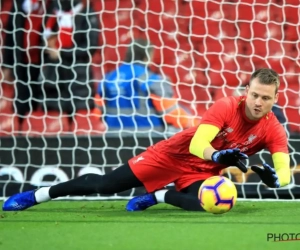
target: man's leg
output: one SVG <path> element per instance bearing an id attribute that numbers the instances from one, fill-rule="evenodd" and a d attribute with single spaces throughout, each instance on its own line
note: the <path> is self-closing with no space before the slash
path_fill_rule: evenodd
<path id="1" fill-rule="evenodd" d="M 144 210 L 158 203 L 166 203 L 183 209 L 189 211 L 204 211 L 199 202 L 198 197 L 198 192 L 201 185 L 203 181 L 197 181 L 192 184 L 179 192 L 179 191 L 165 189 L 139 196 L 135 197 L 128 202 L 126 206 L 127 211 L 139 211 Z M 154 198 L 156 202 L 149 202 L 149 200 L 153 200 Z"/>
<path id="2" fill-rule="evenodd" d="M 143 185 L 137 178 L 133 173 L 128 164 L 126 164 L 109 173 L 105 175 L 89 174 L 84 175 L 72 180 L 49 187 L 45 187 L 41 188 L 36 191 L 30 191 L 14 195 L 7 200 L 3 205 L 3 211 L 12 211 L 23 210 L 39 203 L 45 202 L 55 198 L 70 195 L 90 195 L 95 193 L 104 194 L 112 194 L 127 190 L 131 188 L 143 186 Z"/>
<path id="3" fill-rule="evenodd" d="M 204 211 L 201 205 L 200 204 L 198 197 L 198 192 L 201 185 L 203 181 L 197 181 L 185 188 L 180 192 L 173 190 L 167 190 L 163 196 L 163 190 L 162 190 L 155 192 L 155 195 L 158 202 L 159 202 L 159 198 L 160 199 L 166 203 L 183 209 L 189 211 Z"/>

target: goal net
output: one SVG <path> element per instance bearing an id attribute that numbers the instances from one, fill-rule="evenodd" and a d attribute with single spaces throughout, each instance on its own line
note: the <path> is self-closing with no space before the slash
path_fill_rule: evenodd
<path id="1" fill-rule="evenodd" d="M 233 180 L 237 187 L 240 198 L 255 198 L 294 199 L 300 197 L 300 175 L 299 170 L 300 154 L 300 118 L 299 114 L 300 96 L 299 60 L 300 52 L 299 42 L 300 36 L 300 8 L 298 0 L 160 0 L 153 1 L 143 0 L 98 0 L 82 1 L 82 6 L 65 15 L 60 11 L 50 11 L 53 1 L 26 0 L 17 8 L 11 8 L 14 1 L 6 0 L 1 2 L 1 12 L 0 17 L 1 37 L 0 122 L 0 198 L 5 198 L 15 193 L 68 180 L 87 173 L 107 174 L 154 143 L 169 136 L 171 132 L 166 130 L 154 135 L 149 131 L 141 130 L 137 123 L 131 131 L 123 128 L 112 130 L 105 125 L 99 106 L 99 98 L 95 95 L 99 89 L 98 85 L 106 74 L 113 71 L 125 61 L 126 51 L 137 38 L 148 39 L 154 47 L 153 60 L 149 68 L 157 74 L 161 75 L 172 88 L 179 103 L 191 112 L 191 116 L 200 118 L 210 105 L 219 98 L 230 95 L 241 95 L 253 71 L 262 67 L 272 68 L 280 74 L 281 82 L 278 109 L 274 111 L 285 127 L 289 136 L 292 180 L 290 185 L 279 190 L 266 188 L 250 169 L 247 174 L 243 174 L 235 168 L 229 168 L 223 173 Z M 95 195 L 78 199 L 126 199 L 145 191 L 142 189 L 134 189 L 112 196 Z M 71 34 L 71 48 L 64 49 L 61 41 L 60 47 L 54 47 L 59 33 L 52 27 L 56 25 L 66 29 L 64 35 Z M 266 150 L 250 158 L 248 164 L 259 164 L 272 161 Z M 116 106 L 117 114 L 110 115 L 118 120 L 119 115 L 133 115 L 124 112 L 123 106 Z M 30 55 L 37 49 L 42 56 L 41 62 L 36 63 Z M 55 59 L 57 50 L 63 58 L 69 56 L 68 65 Z M 30 45 L 32 32 L 44 42 Z M 28 86 L 42 86 L 42 99 L 35 94 L 34 87 L 26 88 Z M 62 78 L 66 71 L 72 73 L 69 78 Z M 53 88 L 57 90 L 56 97 L 50 95 Z M 47 108 L 54 102 L 59 105 L 55 108 Z M 69 0 L 76 6 L 81 1 Z M 20 34 L 27 34 L 26 39 L 20 39 Z M 149 108 L 145 116 L 153 116 Z M 19 111 L 27 105 L 26 113 Z M 39 20 L 42 24 L 41 29 L 36 25 Z M 86 45 L 77 42 L 86 39 Z M 75 92 L 83 86 L 86 90 Z M 81 108 L 79 103 L 84 103 L 86 108 Z M 52 90 L 48 91 L 45 85 L 50 86 Z M 82 16 L 74 21 L 75 15 Z M 125 94 L 119 91 L 120 98 Z M 63 92 L 70 95 L 64 97 Z M 9 51 L 11 56 L 5 56 Z"/>

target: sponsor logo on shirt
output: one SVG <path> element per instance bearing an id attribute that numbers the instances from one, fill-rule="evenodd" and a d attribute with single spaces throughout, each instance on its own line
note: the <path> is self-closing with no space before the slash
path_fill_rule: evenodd
<path id="1" fill-rule="evenodd" d="M 252 143 L 252 141 L 258 136 L 251 134 L 248 138 L 248 142 L 251 143 Z"/>
<path id="2" fill-rule="evenodd" d="M 133 159 L 133 164 L 135 164 L 139 162 L 140 161 L 144 160 L 144 157 L 143 156 L 139 156 L 139 157 L 134 160 Z"/>
<path id="3" fill-rule="evenodd" d="M 226 131 L 229 133 L 232 133 L 234 131 L 233 128 L 229 127 L 227 129 L 226 127 Z"/>
<path id="4" fill-rule="evenodd" d="M 247 146 L 253 143 L 253 142 L 257 137 L 257 135 L 255 135 L 251 134 L 248 138 L 247 141 L 246 141 L 242 143 L 232 143 L 230 146 L 230 148 L 240 148 L 240 151 L 243 152 L 247 151 L 248 149 L 248 147 Z"/>
<path id="5" fill-rule="evenodd" d="M 225 131 L 220 131 L 217 136 L 218 137 L 223 136 L 224 137 L 229 133 L 231 133 L 235 130 L 233 128 L 229 127 L 225 129 L 223 130 Z"/>
<path id="6" fill-rule="evenodd" d="M 239 148 L 241 152 L 244 152 L 248 150 L 248 148 L 247 146 L 253 143 L 253 142 L 257 137 L 258 136 L 254 134 L 250 134 L 247 139 L 246 141 L 242 142 L 233 142 L 230 144 L 230 141 L 225 137 L 229 134 L 234 132 L 234 129 L 230 127 L 227 127 L 229 128 L 225 128 L 222 132 L 221 130 L 216 137 L 220 137 L 229 145 L 229 148 Z"/>

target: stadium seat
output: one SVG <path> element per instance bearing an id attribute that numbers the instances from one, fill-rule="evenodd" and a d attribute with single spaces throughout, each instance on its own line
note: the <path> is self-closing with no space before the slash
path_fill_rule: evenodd
<path id="1" fill-rule="evenodd" d="M 202 117 L 204 114 L 209 108 L 212 104 L 212 102 L 208 103 L 201 103 L 197 104 L 195 108 L 196 108 L 197 116 Z"/>
<path id="2" fill-rule="evenodd" d="M 300 28 L 299 24 L 290 24 L 286 23 L 285 26 L 285 41 L 298 41 L 298 40 L 300 36 Z M 300 23 L 300 20 L 299 21 Z"/>
<path id="3" fill-rule="evenodd" d="M 206 37 L 203 41 L 203 46 L 199 46 L 199 52 L 204 55 L 203 56 L 207 62 L 211 65 L 218 63 L 224 62 L 225 63 L 231 61 L 238 60 L 239 57 L 244 54 L 244 50 L 242 41 L 238 39 L 221 39 L 209 37 Z"/>
<path id="4" fill-rule="evenodd" d="M 278 102 L 279 106 L 283 107 L 284 114 L 286 115 L 289 126 L 291 130 L 291 131 L 300 133 L 300 108 L 299 110 L 300 102 L 300 86 L 298 82 L 296 83 L 289 83 L 287 87 L 279 92 L 279 98 Z"/>
<path id="5" fill-rule="evenodd" d="M 102 79 L 102 75 L 103 73 L 101 67 L 101 66 L 104 62 L 102 61 L 102 57 L 100 51 L 97 51 L 94 55 L 92 61 L 92 66 L 91 64 L 93 75 L 94 83 L 97 84 Z"/>
<path id="6" fill-rule="evenodd" d="M 212 86 L 216 87 L 214 86 L 220 87 L 224 85 L 229 85 L 227 86 L 235 87 L 240 86 L 243 82 L 241 76 L 240 78 L 240 73 L 233 64 L 228 64 L 227 63 L 226 68 L 222 68 L 222 66 L 220 66 L 212 65 L 210 70 L 209 73 L 209 80 Z"/>
<path id="7" fill-rule="evenodd" d="M 124 0 L 120 1 L 116 0 L 111 0 L 107 1 L 103 0 L 90 0 L 92 5 L 94 9 L 102 15 L 102 14 L 107 15 L 114 14 L 117 12 L 121 12 L 125 10 L 129 11 L 129 10 L 133 8 L 134 0 Z"/>
<path id="8" fill-rule="evenodd" d="M 177 95 L 179 99 L 179 103 L 186 107 L 193 112 L 191 113 L 194 114 L 198 116 L 202 116 L 212 102 L 212 97 L 209 88 L 208 88 L 204 85 L 197 84 L 189 85 L 184 84 L 180 84 L 176 86 L 177 91 Z"/>
<path id="9" fill-rule="evenodd" d="M 2 82 L 0 82 L 0 136 L 7 136 L 16 135 L 18 134 L 19 126 L 17 116 L 14 112 L 13 104 L 14 94 L 14 86 L 13 84 L 9 84 Z"/>
<path id="10" fill-rule="evenodd" d="M 216 19 L 222 19 L 227 16 L 225 15 L 231 14 L 231 10 L 233 5 L 224 1 L 221 3 L 217 1 L 189 1 L 189 8 L 185 11 L 188 11 L 188 14 L 205 18 Z"/>
<path id="11" fill-rule="evenodd" d="M 103 63 L 104 72 L 108 72 L 115 69 L 124 59 L 126 51 L 129 45 L 133 39 L 137 37 L 137 29 L 130 29 L 131 23 L 131 19 L 123 19 L 121 26 L 117 26 L 121 23 L 117 21 L 103 18 L 103 25 L 102 30 L 100 36 L 100 44 L 106 44 L 102 47 L 101 54 L 102 63 Z M 109 28 L 107 27 L 113 23 L 114 28 Z"/>
<path id="12" fill-rule="evenodd" d="M 4 32 L 2 32 L 3 28 L 1 27 L 6 27 L 6 24 L 8 20 L 9 14 L 9 10 L 10 12 L 13 2 L 14 1 L 1 1 L 1 7 L 0 24 L 1 30 L 1 34 L 2 36 Z"/>
<path id="13" fill-rule="evenodd" d="M 241 90 L 239 90 L 236 88 L 231 87 L 231 88 L 227 86 L 222 86 L 224 87 L 218 88 L 216 89 L 213 96 L 213 101 L 216 101 L 224 97 L 233 96 L 238 96 L 243 95 L 244 92 Z"/>
<path id="14" fill-rule="evenodd" d="M 246 23 L 250 22 L 254 20 L 254 15 L 252 6 L 248 4 L 243 1 L 241 3 L 237 3 L 236 8 L 235 17 L 237 18 L 234 20 L 238 21 L 238 24 Z"/>
<path id="15" fill-rule="evenodd" d="M 86 134 L 93 135 L 101 135 L 105 132 L 106 128 L 104 124 L 101 121 L 101 117 L 97 109 L 95 109 L 91 111 L 85 110 L 78 110 L 73 118 L 73 121 L 71 125 L 71 131 L 73 134 L 80 135 L 88 135 Z"/>
<path id="16" fill-rule="evenodd" d="M 135 25 L 139 26 L 144 36 L 149 39 L 155 45 L 159 47 L 163 46 L 169 41 L 187 39 L 188 21 L 182 14 L 183 13 L 182 6 L 180 2 L 172 1 L 156 1 L 154 2 L 150 1 L 148 2 L 143 0 L 136 9 L 135 21 Z"/>
<path id="17" fill-rule="evenodd" d="M 246 54 L 249 55 L 254 55 L 257 57 L 261 57 L 265 59 L 270 58 L 279 58 L 287 56 L 293 56 L 294 52 L 294 48 L 293 44 L 279 41 L 275 40 L 260 40 L 257 39 L 253 40 L 251 46 L 247 46 L 247 50 Z"/>
<path id="18" fill-rule="evenodd" d="M 61 135 L 68 134 L 69 130 L 69 123 L 67 115 L 61 113 L 56 111 L 47 111 L 46 113 L 42 111 L 34 111 L 27 114 L 22 125 L 22 135 L 33 136 L 48 136 Z"/>
<path id="19" fill-rule="evenodd" d="M 209 67 L 208 73 L 209 75 L 209 81 L 212 85 L 217 86 L 221 86 L 225 84 L 232 86 L 237 86 L 242 83 L 240 74 L 242 74 L 241 69 L 243 69 L 244 62 L 243 53 L 243 44 L 238 40 L 235 41 L 227 39 L 222 40 L 218 40 L 206 38 L 206 42 L 204 48 L 202 52 L 207 60 Z"/>
<path id="20" fill-rule="evenodd" d="M 282 7 L 283 9 L 283 18 L 285 21 L 286 25 L 300 26 L 299 25 L 300 18 L 299 1 L 297 0 L 286 0 L 285 3 L 286 4 Z"/>
<path id="21" fill-rule="evenodd" d="M 300 62 L 296 60 L 292 60 L 288 58 L 285 58 L 283 61 L 284 69 L 285 67 L 285 72 L 282 76 L 281 85 L 288 88 L 289 84 L 292 83 L 299 83 L 300 81 Z"/>
<path id="22" fill-rule="evenodd" d="M 212 37 L 217 39 L 221 39 L 230 37 L 231 38 L 236 37 L 237 33 L 236 25 L 234 23 L 230 22 L 227 20 L 222 20 L 198 19 L 192 22 L 192 32 L 193 36 L 191 38 L 194 43 L 201 42 L 206 36 Z"/>
<path id="23" fill-rule="evenodd" d="M 0 82 L 0 113 L 11 113 L 13 110 L 14 89 L 14 85 L 12 84 L 7 84 L 2 82 L 1 84 Z"/>
<path id="24" fill-rule="evenodd" d="M 187 75 L 192 72 L 196 65 L 195 59 L 192 52 L 193 51 L 191 43 L 177 43 L 179 42 L 169 42 L 162 47 L 156 49 L 154 54 L 153 61 L 156 64 L 161 66 L 161 71 L 171 78 L 173 83 L 181 82 L 186 83 L 194 81 Z"/>
<path id="25" fill-rule="evenodd" d="M 0 112 L 0 137 L 3 136 L 9 136 L 18 135 L 19 131 L 19 124 L 17 115 L 13 113 L 5 113 L 1 111 Z"/>
<path id="26" fill-rule="evenodd" d="M 179 62 L 174 60 L 173 63 L 168 62 L 167 64 L 163 65 L 162 69 L 165 74 L 171 79 L 173 83 L 177 83 L 192 84 L 196 82 L 196 78 L 197 78 L 196 74 L 197 72 L 195 68 L 197 68 L 197 67 L 193 59 L 193 58 L 188 55 L 187 56 L 187 57 L 183 59 Z"/>
<path id="27" fill-rule="evenodd" d="M 210 92 L 210 89 L 203 85 L 197 84 L 190 85 L 184 84 L 181 84 L 177 85 L 177 89 L 178 97 L 183 101 L 192 102 L 196 105 L 201 103 L 205 103 L 204 104 L 210 101 L 212 101 L 212 96 Z"/>

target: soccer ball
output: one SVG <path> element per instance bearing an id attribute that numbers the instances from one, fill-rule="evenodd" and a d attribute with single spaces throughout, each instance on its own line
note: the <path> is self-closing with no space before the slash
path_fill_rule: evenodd
<path id="1" fill-rule="evenodd" d="M 205 180 L 200 187 L 198 195 L 199 200 L 201 205 L 205 211 L 215 214 L 220 214 L 228 212 L 235 205 L 237 197 L 237 191 L 235 186 L 232 181 L 225 177 L 221 176 L 214 176 Z"/>

